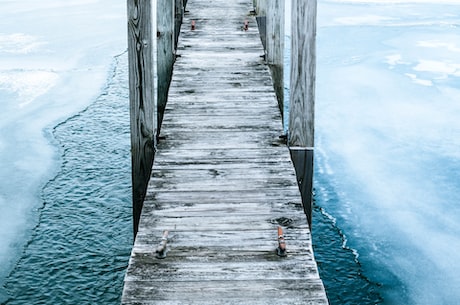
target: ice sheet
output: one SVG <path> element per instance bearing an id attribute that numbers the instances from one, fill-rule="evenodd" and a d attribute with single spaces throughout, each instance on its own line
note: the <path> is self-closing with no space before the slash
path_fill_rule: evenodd
<path id="1" fill-rule="evenodd" d="M 51 131 L 56 124 L 86 107 L 98 95 L 105 84 L 114 56 L 123 52 L 126 48 L 126 1 L 103 0 L 71 1 L 45 0 L 5 1 L 0 2 L 0 161 L 0 283 L 15 263 L 27 239 L 31 229 L 36 223 L 37 209 L 41 207 L 40 191 L 43 186 L 56 172 L 59 162 L 59 154 L 52 142 Z"/>
<path id="2" fill-rule="evenodd" d="M 460 1 L 320 1 L 319 11 L 316 115 L 317 160 L 320 178 L 333 182 L 340 200 L 325 209 L 337 220 L 337 224 L 348 237 L 348 245 L 358 250 L 360 260 L 370 278 L 383 284 L 387 304 L 401 304 L 406 296 L 411 304 L 456 304 L 459 299 L 460 248 L 460 184 L 460 122 L 459 59 L 460 37 L 458 33 Z M 448 7 L 447 2 L 457 4 Z"/>

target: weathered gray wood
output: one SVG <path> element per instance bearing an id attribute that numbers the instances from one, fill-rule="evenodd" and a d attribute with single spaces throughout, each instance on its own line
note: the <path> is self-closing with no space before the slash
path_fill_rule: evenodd
<path id="1" fill-rule="evenodd" d="M 298 176 L 299 186 L 302 193 L 302 200 L 307 217 L 311 225 L 313 171 L 314 123 L 314 111 L 316 71 L 316 22 L 317 0 L 312 0 L 300 1 L 292 0 L 292 33 L 291 56 L 290 99 L 290 107 L 288 141 L 289 145 L 292 149 L 291 153 Z"/>
<path id="2" fill-rule="evenodd" d="M 133 218 L 134 234 L 136 234 L 140 215 L 153 160 L 157 125 L 156 110 L 154 56 L 155 29 L 156 1 L 138 0 L 128 0 L 128 37 L 129 71 L 130 102 L 131 132 L 132 175 L 133 207 Z"/>
<path id="3" fill-rule="evenodd" d="M 273 1 L 271 0 L 256 0 L 255 2 L 255 6 L 257 15 L 262 16 L 266 16 L 267 9 L 268 3 L 269 1 Z"/>
<path id="4" fill-rule="evenodd" d="M 313 256 L 307 257 L 300 255 L 290 255 L 290 259 L 280 260 L 273 250 L 276 245 L 277 234 L 276 230 L 260 230 L 252 229 L 246 231 L 244 235 L 244 242 L 241 241 L 241 232 L 234 230 L 223 231 L 213 230 L 182 231 L 176 230 L 170 234 L 170 250 L 169 259 L 177 261 L 184 259 L 184 262 L 197 261 L 208 261 L 225 262 L 230 260 L 241 262 L 254 262 L 259 263 L 275 261 L 279 264 L 285 263 L 287 264 L 296 263 L 313 260 Z M 288 246 L 287 250 L 289 254 L 297 253 L 301 254 L 308 250 L 311 239 L 308 227 L 305 224 L 303 229 L 299 228 L 292 230 L 289 229 L 285 231 Z M 150 250 L 159 243 L 163 231 L 156 229 L 151 229 L 147 230 L 140 230 L 137 237 L 140 241 L 135 245 L 136 253 L 146 256 L 155 254 Z M 203 256 L 200 252 L 205 251 L 209 252 L 218 251 L 229 248 L 234 249 L 222 255 Z M 277 221 L 285 226 L 293 226 L 289 220 L 285 219 L 280 219 Z M 209 217 L 215 217 L 218 212 L 216 206 Z M 222 204 L 220 212 L 235 213 L 235 210 L 222 210 Z M 239 255 L 239 250 L 245 253 L 252 252 L 252 255 Z M 182 251 L 182 249 L 187 247 L 190 251 Z M 311 264 L 310 268 L 315 268 L 314 264 Z M 200 212 L 206 214 L 205 210 Z M 238 207 L 233 207 L 233 209 L 238 209 Z M 265 255 L 265 260 L 261 258 Z M 315 276 L 314 272 L 310 275 Z M 291 242 L 295 239 L 295 243 Z M 178 207 L 175 210 L 182 208 Z"/>
<path id="5" fill-rule="evenodd" d="M 283 54 L 284 44 L 284 15 L 285 11 L 284 6 L 284 0 L 279 0 L 275 1 L 269 1 L 267 7 L 267 19 L 266 23 L 267 27 L 267 63 L 273 65 L 282 65 L 284 60 Z"/>
<path id="6" fill-rule="evenodd" d="M 151 296 L 155 296 L 158 301 L 171 301 L 177 304 L 202 304 L 207 302 L 207 304 L 252 304 L 257 301 L 264 300 L 263 304 L 297 304 L 327 304 L 322 291 L 322 282 L 318 280 L 292 279 L 294 280 L 273 280 L 231 281 L 231 286 L 228 281 L 197 281 L 183 282 L 171 281 L 164 285 L 158 285 L 158 283 L 153 281 L 126 281 L 125 287 L 130 296 L 125 299 L 124 304 L 158 304 L 152 301 Z M 236 299 L 240 303 L 235 303 Z"/>
<path id="7" fill-rule="evenodd" d="M 289 147 L 314 147 L 314 111 L 316 68 L 316 22 L 317 0 L 308 0 L 302 1 L 292 0 L 292 29 L 291 52 L 290 103 L 289 132 Z"/>
<path id="8" fill-rule="evenodd" d="M 260 56 L 263 52 L 254 18 L 250 13 L 252 6 L 252 0 L 227 1 L 188 0 L 188 13 L 184 17 L 184 25 L 196 20 L 196 30 L 186 26 L 182 28 L 173 75 L 158 148 L 145 200 L 138 232 L 125 279 L 122 304 L 327 304 L 327 300 L 313 255 L 310 230 L 304 212 L 294 169 L 289 154 L 289 150 L 279 137 L 283 132 L 281 118 L 267 65 Z M 279 257 L 275 251 L 278 244 L 278 225 L 283 227 L 287 248 L 287 257 Z M 169 232 L 166 258 L 157 258 L 156 251 L 165 230 Z M 244 30 L 244 20 L 250 21 L 248 31 Z"/>
<path id="9" fill-rule="evenodd" d="M 173 66 L 175 58 L 174 45 L 175 17 L 175 8 L 174 3 L 170 0 L 157 0 L 157 11 L 159 12 L 157 20 L 157 64 L 158 86 L 158 100 L 157 104 L 158 110 L 158 125 L 161 129 L 161 124 L 165 107 L 166 107 L 169 87 L 172 76 Z"/>
<path id="10" fill-rule="evenodd" d="M 278 100 L 280 111 L 283 112 L 284 106 L 284 38 L 285 8 L 284 10 L 285 5 L 284 0 L 278 0 L 274 1 L 268 1 L 267 7 L 266 30 L 266 59 L 272 75 L 273 83 Z"/>
<path id="11" fill-rule="evenodd" d="M 176 50 L 178 41 L 183 18 L 186 1 L 182 0 L 170 0 L 171 2 L 174 6 L 174 47 Z"/>
<path id="12" fill-rule="evenodd" d="M 253 305 L 278 305 L 280 304 L 277 298 L 272 299 L 267 302 L 267 299 L 260 300 L 251 298 L 247 298 L 237 293 L 236 297 L 232 299 L 226 299 L 216 298 L 211 300 L 209 299 L 187 300 L 188 301 L 180 300 L 161 300 L 152 302 L 150 301 L 143 301 L 142 303 L 136 302 L 126 304 L 147 305 L 185 305 L 183 304 L 192 305 L 215 305 L 217 304 L 234 305 L 248 304 Z M 283 297 L 284 304 L 312 305 L 321 304 L 328 304 L 327 301 L 317 300 L 309 300 L 305 301 L 292 298 L 288 296 Z"/>

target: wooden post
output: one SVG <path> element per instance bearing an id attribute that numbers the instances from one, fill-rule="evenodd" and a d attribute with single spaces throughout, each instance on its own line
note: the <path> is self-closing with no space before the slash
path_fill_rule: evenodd
<path id="1" fill-rule="evenodd" d="M 168 96 L 168 92 L 171 80 L 174 62 L 175 60 L 174 44 L 175 20 L 175 4 L 170 0 L 157 0 L 157 11 L 162 13 L 157 15 L 157 66 L 158 88 L 158 127 L 161 128 L 161 124 L 166 106 Z"/>
<path id="2" fill-rule="evenodd" d="M 276 1 L 269 1 L 267 8 L 267 19 L 266 24 L 267 28 L 266 32 L 267 38 L 267 63 L 273 65 L 282 65 L 284 60 L 283 56 L 284 40 L 284 0 L 278 0 Z"/>
<path id="3" fill-rule="evenodd" d="M 266 16 L 267 10 L 268 1 L 274 1 L 272 0 L 256 0 L 256 11 L 257 15 L 262 16 Z"/>
<path id="4" fill-rule="evenodd" d="M 294 165 L 296 169 L 297 177 L 302 194 L 302 200 L 309 224 L 311 225 L 313 172 L 314 122 L 314 109 L 315 89 L 316 67 L 316 22 L 317 0 L 292 0 L 292 32 L 291 55 L 290 100 L 290 111 L 288 140 Z"/>
<path id="5" fill-rule="evenodd" d="M 267 29 L 266 25 L 267 13 L 267 1 L 270 1 L 268 0 L 258 0 L 253 4 L 255 5 L 256 19 L 258 26 L 260 37 L 264 50 L 264 55 L 266 59 L 266 43 Z"/>
<path id="6" fill-rule="evenodd" d="M 183 18 L 185 6 L 184 8 L 184 0 L 174 0 L 175 10 L 175 16 L 174 21 L 175 19 L 174 33 L 175 33 L 174 37 L 175 39 L 174 48 L 177 49 L 177 45 L 180 32 L 180 30 Z"/>
<path id="7" fill-rule="evenodd" d="M 156 39 L 154 35 L 156 31 L 156 0 L 152 1 L 148 0 L 127 0 L 128 16 L 128 41 L 130 105 L 132 172 L 133 212 L 133 228 L 134 236 L 136 236 L 144 198 L 151 173 L 156 142 L 156 134 L 157 124 L 155 86 L 154 56 L 154 44 Z"/>
<path id="8" fill-rule="evenodd" d="M 283 70 L 284 62 L 284 19 L 285 11 L 284 0 L 278 0 L 274 1 L 269 1 L 267 7 L 266 30 L 266 61 L 270 68 L 274 85 L 274 87 L 277 97 L 280 110 L 283 115 L 284 103 L 284 68 Z"/>

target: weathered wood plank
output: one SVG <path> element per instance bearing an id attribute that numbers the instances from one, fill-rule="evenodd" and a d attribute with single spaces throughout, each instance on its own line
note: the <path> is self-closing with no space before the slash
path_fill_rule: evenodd
<path id="1" fill-rule="evenodd" d="M 211 266 L 206 262 L 201 262 L 191 261 L 191 262 L 164 260 L 159 263 L 155 257 L 144 258 L 144 262 L 139 269 L 133 271 L 126 280 L 129 281 L 163 281 L 163 280 L 180 282 L 189 281 L 211 281 L 215 280 L 220 281 L 224 280 L 241 281 L 253 281 L 259 279 L 259 273 L 264 278 L 268 280 L 284 280 L 283 272 L 291 272 L 296 274 L 296 280 L 309 279 L 315 279 L 315 274 L 313 268 L 310 263 L 303 263 L 296 261 L 286 261 L 281 259 L 268 261 L 264 260 L 244 262 L 237 262 L 233 264 L 226 261 L 222 262 L 214 262 Z"/>
<path id="2" fill-rule="evenodd" d="M 277 244 L 276 230 L 250 230 L 244 232 L 244 242 L 241 241 L 242 234 L 238 231 L 171 231 L 171 237 L 168 243 L 168 251 L 166 259 L 157 259 L 155 250 L 159 244 L 162 231 L 158 230 L 147 231 L 143 230 L 139 231 L 139 242 L 134 248 L 136 259 L 141 259 L 137 256 L 142 256 L 142 260 L 149 259 L 149 264 L 172 262 L 176 263 L 201 262 L 209 263 L 211 268 L 214 263 L 258 263 L 275 261 L 279 264 L 309 264 L 308 268 L 311 272 L 310 276 L 318 277 L 312 255 L 306 256 L 306 249 L 311 241 L 306 228 L 302 230 L 296 228 L 296 230 L 286 230 L 287 246 L 287 254 L 289 258 L 278 256 L 275 251 Z M 138 268 L 143 268 L 144 263 L 137 264 Z M 280 276 L 286 277 L 286 272 L 281 272 Z M 295 276 L 293 273 L 290 277 Z"/>
<path id="3" fill-rule="evenodd" d="M 163 260 L 156 257 L 155 250 L 161 240 L 157 237 L 162 235 L 162 231 L 156 230 L 147 232 L 143 231 L 139 231 L 139 237 L 143 244 L 138 243 L 135 247 L 136 252 L 134 252 L 136 256 L 140 255 L 144 258 L 149 259 L 152 264 L 172 262 L 176 264 L 186 263 L 195 261 L 205 263 L 209 263 L 211 268 L 213 263 L 226 263 L 231 264 L 240 262 L 245 263 L 258 263 L 275 261 L 279 264 L 290 264 L 305 263 L 310 264 L 311 269 L 316 271 L 312 256 L 309 257 L 301 255 L 307 253 L 305 249 L 311 241 L 309 236 L 306 231 L 308 228 L 302 230 L 295 228 L 291 230 L 287 229 L 286 237 L 289 239 L 287 251 L 289 258 L 277 256 L 275 249 L 277 246 L 277 230 L 249 230 L 244 234 L 245 238 L 243 243 L 241 239 L 242 234 L 238 231 L 226 231 L 206 230 L 193 232 L 187 231 L 171 231 L 171 237 L 168 243 L 169 254 Z M 312 271 L 312 276 L 318 275 Z"/>
<path id="4" fill-rule="evenodd" d="M 141 302 L 137 301 L 130 302 L 124 304 L 147 305 L 185 305 L 183 304 L 192 305 L 213 305 L 217 304 L 224 305 L 235 305 L 248 304 L 248 302 L 252 305 L 280 305 L 279 301 L 275 299 L 269 300 L 265 299 L 261 300 L 248 299 L 244 297 L 238 295 L 231 299 L 224 299 L 218 298 L 210 300 L 209 299 L 195 300 L 188 300 L 185 303 L 184 300 L 163 300 L 153 301 L 145 300 Z M 305 301 L 294 298 L 287 296 L 283 296 L 283 301 L 285 304 L 304 305 L 325 305 L 329 303 L 325 300 L 307 300 Z"/>
<path id="5" fill-rule="evenodd" d="M 276 146 L 272 148 L 268 147 L 263 150 L 257 149 L 251 149 L 229 150 L 225 149 L 209 150 L 198 150 L 184 149 L 178 155 L 176 151 L 170 151 L 168 150 L 161 152 L 165 158 L 161 161 L 168 163 L 168 160 L 182 161 L 186 164 L 189 163 L 195 164 L 197 162 L 201 163 L 206 162 L 210 162 L 210 163 L 222 160 L 222 162 L 228 162 L 237 161 L 242 163 L 245 162 L 250 164 L 267 161 L 265 156 L 269 154 L 276 160 L 280 162 L 291 162 L 286 157 L 287 149 L 280 149 Z M 237 170 L 236 174 L 245 174 Z M 158 170 L 159 161 L 155 165 Z M 279 174 L 283 176 L 291 173 Z M 158 146 L 162 149 L 162 143 Z M 154 177 L 157 171 L 154 171 L 153 173 Z"/>
<path id="6" fill-rule="evenodd" d="M 265 218 L 252 215 L 240 215 L 242 214 L 233 217 L 229 216 L 221 217 L 166 217 L 164 216 L 160 218 L 143 217 L 141 221 L 144 226 L 147 226 L 153 229 L 163 229 L 185 231 L 207 231 L 211 230 L 222 231 L 228 230 L 237 231 L 244 231 L 250 228 L 256 230 L 270 230 L 275 231 L 276 227 L 276 219 L 285 216 L 285 214 L 273 215 L 267 215 Z M 308 226 L 305 220 L 296 219 L 295 222 L 299 228 L 304 228 Z"/>
<path id="7" fill-rule="evenodd" d="M 283 132 L 280 115 L 268 68 L 261 56 L 263 52 L 254 19 L 249 12 L 253 9 L 251 0 L 216 0 L 211 3 L 206 0 L 189 0 L 178 46 L 178 56 L 175 65 L 158 148 L 145 200 L 138 232 L 126 276 L 122 304 L 327 304 L 327 300 L 313 255 L 310 230 L 304 214 L 295 174 L 286 144 L 279 137 Z M 279 225 L 283 228 L 287 247 L 287 257 L 277 256 Z M 165 230 L 169 231 L 166 257 L 158 258 L 156 252 Z M 243 28 L 245 20 L 249 21 L 248 31 Z M 192 19 L 197 24 L 193 31 L 190 26 Z"/>
<path id="8" fill-rule="evenodd" d="M 246 301 L 241 304 L 251 304 L 251 300 L 263 299 L 268 300 L 278 300 L 284 296 L 296 296 L 298 301 L 312 299 L 322 300 L 323 296 L 321 288 L 322 284 L 321 280 L 294 279 L 292 280 L 263 280 L 241 281 L 207 281 L 169 282 L 164 285 L 159 285 L 155 282 L 127 281 L 125 287 L 129 290 L 133 290 L 129 295 L 134 296 L 133 300 L 150 300 L 154 295 L 157 300 L 182 300 L 187 302 L 191 300 L 197 301 L 203 299 L 222 300 L 234 298 L 239 295 L 244 295 Z"/>

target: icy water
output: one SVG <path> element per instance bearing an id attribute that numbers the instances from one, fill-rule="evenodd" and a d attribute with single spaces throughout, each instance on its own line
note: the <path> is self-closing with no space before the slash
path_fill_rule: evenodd
<path id="1" fill-rule="evenodd" d="M 9 297 L 5 304 L 119 304 L 122 288 L 122 283 L 132 244 L 131 184 L 129 118 L 127 78 L 127 55 L 117 57 L 113 75 L 104 91 L 88 108 L 55 127 L 53 133 L 55 143 L 60 149 L 62 157 L 62 166 L 56 177 L 47 183 L 42 193 L 43 206 L 40 210 L 38 222 L 20 260 L 4 284 Z"/>
<path id="2" fill-rule="evenodd" d="M 55 127 L 53 131 L 54 143 L 59 147 L 63 164 L 55 178 L 47 183 L 42 193 L 43 203 L 38 222 L 20 260 L 4 284 L 8 294 L 7 305 L 20 304 L 119 304 L 123 282 L 132 243 L 129 122 L 127 75 L 127 54 L 122 54 L 116 58 L 113 76 L 100 96 L 86 109 Z M 343 247 L 343 236 L 331 219 L 317 206 L 314 211 L 315 245 L 315 254 L 332 304 L 375 304 L 379 301 L 378 286 L 370 282 L 364 277 L 352 251 Z"/>
<path id="3" fill-rule="evenodd" d="M 460 259 L 459 255 L 460 243 L 460 154 L 460 93 L 459 89 L 460 73 L 460 37 L 459 33 L 460 1 L 397 0 L 393 1 L 363 0 L 324 1 L 318 4 L 316 126 L 315 135 L 315 179 L 316 202 L 341 231 L 345 249 L 352 249 L 361 267 L 361 274 L 377 284 L 385 304 L 432 304 L 457 305 L 460 299 Z M 323 234 L 313 228 L 318 239 Z"/>
<path id="4" fill-rule="evenodd" d="M 384 301 L 380 292 L 381 284 L 372 281 L 363 273 L 363 269 L 358 259 L 358 253 L 347 245 L 347 238 L 345 234 L 337 225 L 337 221 L 335 217 L 328 213 L 326 209 L 332 202 L 340 204 L 340 196 L 335 189 L 335 181 L 331 181 L 327 175 L 323 175 L 324 170 L 322 168 L 324 161 L 320 162 L 315 161 L 315 173 L 314 188 L 318 189 L 314 195 L 312 225 L 313 248 L 319 271 L 322 279 L 331 305 L 353 305 L 357 304 L 364 305 L 380 304 Z M 285 41 L 286 48 L 285 51 L 285 107 L 284 112 L 289 113 L 289 88 L 290 46 L 291 40 L 290 35 L 287 35 Z M 288 129 L 288 115 L 284 116 L 284 123 L 285 133 Z"/>

